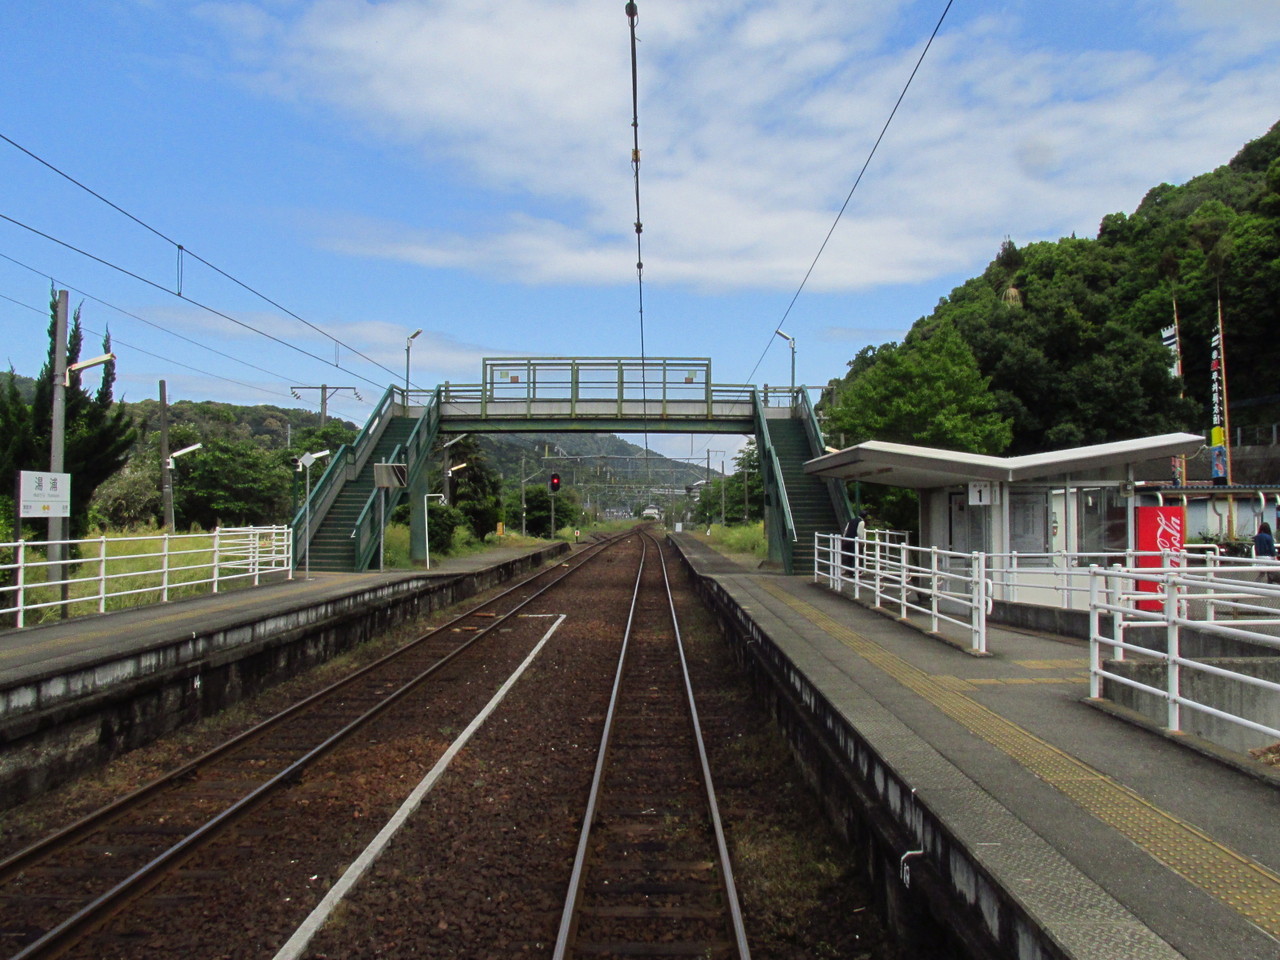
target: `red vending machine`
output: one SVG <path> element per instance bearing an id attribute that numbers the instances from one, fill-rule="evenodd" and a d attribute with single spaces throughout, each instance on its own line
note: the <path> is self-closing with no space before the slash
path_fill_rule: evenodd
<path id="1" fill-rule="evenodd" d="M 1184 506 L 1138 506 L 1136 510 L 1136 548 L 1141 554 L 1137 559 L 1138 567 L 1162 567 L 1165 563 L 1163 556 L 1153 552 L 1170 551 L 1178 555 L 1169 559 L 1172 564 L 1178 564 L 1185 544 L 1186 519 Z M 1139 609 L 1158 612 L 1161 608 L 1160 600 L 1146 600 L 1138 602 Z M 1157 583 L 1153 581 L 1139 581 L 1139 589 L 1145 592 L 1157 592 Z"/>

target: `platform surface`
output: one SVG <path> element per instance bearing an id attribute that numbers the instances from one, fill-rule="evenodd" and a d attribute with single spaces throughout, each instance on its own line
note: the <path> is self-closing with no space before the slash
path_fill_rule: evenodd
<path id="1" fill-rule="evenodd" d="M 836 706 L 867 715 L 873 707 L 897 731 L 891 739 L 906 765 L 934 750 L 974 803 L 988 802 L 1042 839 L 1080 876 L 1080 889 L 1098 887 L 1147 929 L 1128 957 L 1181 955 L 1192 960 L 1279 960 L 1280 940 L 1280 779 L 1252 776 L 1088 705 L 1088 645 L 1083 641 L 992 627 L 988 657 L 975 657 L 800 576 L 769 574 L 733 565 L 693 537 L 674 535 L 698 571 L 716 579 Z M 1034 876 L 1041 863 L 1031 859 L 1007 864 L 1010 883 L 1047 891 L 1048 910 L 1071 911 L 1065 889 L 1054 905 L 1054 879 Z M 998 848 L 1000 837 L 985 836 L 980 822 L 969 825 L 968 843 Z"/>
<path id="2" fill-rule="evenodd" d="M 0 631 L 0 689 L 53 672 L 100 663 L 139 650 L 146 650 L 200 630 L 223 629 L 273 616 L 288 609 L 320 603 L 385 585 L 411 580 L 424 581 L 461 576 L 487 569 L 544 549 L 545 544 L 528 547 L 500 547 L 458 557 L 433 558 L 431 569 L 400 570 L 362 573 L 322 573 L 313 570 L 309 579 L 298 569 L 295 579 L 233 589 L 225 592 L 73 618 L 25 628 Z"/>

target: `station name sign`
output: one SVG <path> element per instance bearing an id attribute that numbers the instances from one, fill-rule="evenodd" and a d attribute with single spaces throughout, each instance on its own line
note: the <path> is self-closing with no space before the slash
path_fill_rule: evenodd
<path id="1" fill-rule="evenodd" d="M 20 513 L 21 518 L 56 517 L 69 517 L 71 502 L 71 475 L 67 473 L 20 471 L 19 491 Z"/>

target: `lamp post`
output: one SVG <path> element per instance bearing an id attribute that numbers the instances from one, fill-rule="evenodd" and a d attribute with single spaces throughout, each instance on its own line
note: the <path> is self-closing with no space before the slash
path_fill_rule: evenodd
<path id="1" fill-rule="evenodd" d="M 781 329 L 776 329 L 775 334 L 788 342 L 790 347 L 791 361 L 790 400 L 790 404 L 794 406 L 795 388 L 795 356 L 796 346 L 795 339 L 782 331 Z"/>
<path id="2" fill-rule="evenodd" d="M 174 469 L 174 461 L 179 457 L 192 452 L 201 448 L 203 443 L 197 443 L 172 453 L 166 460 L 164 465 L 165 475 L 162 485 L 170 491 L 170 495 L 168 503 L 169 512 L 165 519 L 167 528 L 176 532 L 176 523 L 172 506 L 172 473 Z"/>
<path id="3" fill-rule="evenodd" d="M 311 465 L 321 459 L 330 455 L 330 451 L 326 449 L 315 453 L 306 453 L 297 459 L 300 467 L 306 470 L 306 492 L 304 530 L 305 568 L 305 578 L 310 580 L 310 551 L 311 529 L 310 522 L 311 510 L 310 493 L 311 495 L 310 472 Z"/>
<path id="4" fill-rule="evenodd" d="M 425 562 L 425 569 L 430 570 L 429 528 L 429 503 L 430 499 L 435 498 L 444 501 L 444 494 L 436 494 L 428 493 L 423 496 L 424 520 Z"/>
<path id="5" fill-rule="evenodd" d="M 412 333 L 406 340 L 406 360 L 405 383 L 405 404 L 408 405 L 408 393 L 410 385 L 410 366 L 411 350 L 413 342 L 423 331 L 420 327 Z"/>

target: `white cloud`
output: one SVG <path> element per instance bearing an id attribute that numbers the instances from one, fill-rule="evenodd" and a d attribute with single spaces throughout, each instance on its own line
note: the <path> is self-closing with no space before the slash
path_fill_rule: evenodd
<path id="1" fill-rule="evenodd" d="M 1024 34 L 1015 14 L 951 22 L 944 28 L 810 282 L 813 290 L 848 291 L 923 281 L 987 260 L 1006 233 L 1021 242 L 1068 233 L 1092 234 L 1104 213 L 1131 208 L 1159 180 L 1180 180 L 1226 161 L 1237 146 L 1275 122 L 1280 63 L 1194 56 L 1193 49 L 1257 53 L 1280 40 L 1275 0 L 1177 0 L 1178 21 L 1160 25 L 1162 41 L 1138 37 L 1124 50 L 1108 34 L 1090 51 L 1085 22 L 1069 47 Z M 244 61 L 267 90 L 329 104 L 363 127 L 466 170 L 464 188 L 528 196 L 530 208 L 463 234 L 430 234 L 410 224 L 374 224 L 340 242 L 345 252 L 514 278 L 529 283 L 617 283 L 633 260 L 629 49 L 623 10 L 589 0 L 547 0 L 519 9 L 491 0 L 391 0 L 378 4 L 322 0 L 276 7 L 218 3 L 203 10 L 236 36 Z M 645 7 L 640 18 L 642 205 L 646 282 L 712 290 L 793 288 L 805 273 L 934 24 L 919 6 L 775 1 L 731 17 L 709 3 Z"/>

